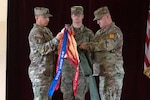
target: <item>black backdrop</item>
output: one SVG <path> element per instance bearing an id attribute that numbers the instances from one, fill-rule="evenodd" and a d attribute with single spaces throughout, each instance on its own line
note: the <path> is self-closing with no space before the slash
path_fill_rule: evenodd
<path id="1" fill-rule="evenodd" d="M 33 8 L 37 6 L 44 6 L 49 8 L 51 13 L 54 17 L 50 19 L 49 27 L 54 34 L 55 35 L 63 27 L 65 23 L 71 23 L 70 16 L 70 7 L 74 5 L 81 5 L 85 8 L 85 13 L 84 24 L 90 28 L 95 32 L 100 28 L 96 23 L 92 21 L 94 17 L 93 12 L 98 8 L 106 4 L 109 8 L 113 19 L 116 24 L 122 29 L 124 37 L 124 44 L 123 51 L 125 74 L 123 90 L 122 96 L 122 100 L 150 100 L 150 81 L 143 73 L 143 64 L 144 48 L 146 28 L 146 24 L 149 0 L 52 0 L 8 0 L 8 9 L 7 42 L 7 68 L 6 77 L 7 75 L 6 84 L 6 100 L 33 100 L 33 95 L 30 81 L 28 77 L 28 66 L 30 62 L 28 56 L 29 55 L 28 36 L 29 32 L 32 27 L 33 23 L 35 22 L 33 12 Z M 54 100 L 62 100 L 62 95 L 60 91 L 56 91 L 54 95 Z M 89 100 L 89 94 L 87 94 L 86 100 Z"/>

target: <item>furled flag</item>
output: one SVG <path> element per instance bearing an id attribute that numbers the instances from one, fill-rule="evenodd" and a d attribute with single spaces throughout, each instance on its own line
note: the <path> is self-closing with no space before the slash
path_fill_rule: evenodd
<path id="1" fill-rule="evenodd" d="M 79 67 L 79 57 L 77 49 L 77 45 L 75 39 L 74 38 L 74 34 L 69 25 L 67 24 L 66 23 L 66 28 L 67 26 L 69 30 L 68 33 L 68 38 L 66 51 L 65 56 L 66 59 L 69 60 L 69 61 L 72 65 L 73 66 L 76 68 L 75 73 L 74 79 L 73 82 L 73 87 L 74 95 L 76 95 L 77 90 L 78 86 L 77 88 L 78 81 Z M 58 50 L 62 49 L 60 48 L 61 46 L 61 41 L 58 49 Z M 56 89 L 56 91 L 59 87 L 59 84 L 58 82 Z M 63 29 L 61 32 L 62 32 L 65 30 Z M 56 69 L 57 71 L 57 68 Z"/>
<path id="2" fill-rule="evenodd" d="M 77 49 L 77 45 L 75 39 L 74 38 L 74 34 L 72 30 L 70 28 L 70 31 L 68 33 L 68 43 L 67 44 L 68 48 L 67 46 L 66 56 L 67 60 L 69 60 L 71 64 L 75 67 L 76 67 L 75 74 L 73 82 L 73 87 L 74 95 L 76 95 L 78 82 L 79 67 L 79 57 Z"/>
<path id="3" fill-rule="evenodd" d="M 59 82 L 60 77 L 62 72 L 63 62 L 64 64 L 64 58 L 66 51 L 67 46 L 68 34 L 68 30 L 69 29 L 65 28 L 63 34 L 64 32 L 63 39 L 60 43 L 62 43 L 60 45 L 60 49 L 58 54 L 59 54 L 57 61 L 57 69 L 56 74 L 54 78 L 51 83 L 50 87 L 48 91 L 48 95 L 52 98 L 54 92 Z"/>
<path id="4" fill-rule="evenodd" d="M 58 56 L 57 65 L 55 78 L 53 80 L 48 91 L 48 94 L 51 98 L 53 95 L 54 91 L 58 89 L 60 81 L 60 79 L 59 81 L 61 75 L 64 61 L 64 57 L 65 58 L 70 61 L 71 64 L 76 67 L 76 69 L 73 85 L 74 95 L 76 95 L 77 89 L 78 78 L 79 68 L 79 58 L 77 50 L 77 45 L 74 38 L 72 30 L 68 27 L 70 27 L 67 23 L 65 27 L 61 32 L 64 33 L 63 40 L 61 40 L 58 48 Z"/>
<path id="5" fill-rule="evenodd" d="M 149 79 L 150 77 L 150 9 L 148 12 L 147 23 L 147 27 L 146 36 L 145 45 L 145 49 L 144 62 L 144 73 Z"/>

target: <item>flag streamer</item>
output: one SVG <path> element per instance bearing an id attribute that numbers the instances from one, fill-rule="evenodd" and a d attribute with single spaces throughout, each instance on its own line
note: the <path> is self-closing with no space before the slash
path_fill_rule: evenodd
<path id="1" fill-rule="evenodd" d="M 150 9 L 148 13 L 147 25 L 146 38 L 145 45 L 145 49 L 144 62 L 144 73 L 149 79 L 150 77 Z"/>
<path id="2" fill-rule="evenodd" d="M 59 51 L 57 63 L 56 74 L 53 80 L 52 81 L 52 82 L 48 91 L 48 94 L 51 98 L 53 95 L 54 91 L 58 89 L 59 87 L 60 79 L 61 75 L 64 62 L 64 59 L 70 60 L 69 61 L 72 65 L 72 66 L 76 67 L 75 75 L 74 78 L 73 83 L 73 87 L 74 95 L 76 95 L 77 89 L 78 80 L 79 68 L 79 58 L 77 50 L 77 45 L 75 40 L 73 34 L 72 30 L 70 29 L 66 26 L 66 28 L 62 31 L 64 31 L 64 35 L 63 42 L 61 41 L 58 50 L 59 48 L 58 52 Z"/>
<path id="3" fill-rule="evenodd" d="M 60 54 L 58 58 L 59 59 L 58 62 L 58 69 L 56 74 L 53 80 L 52 81 L 52 82 L 48 91 L 48 95 L 51 97 L 52 97 L 58 82 L 59 82 L 60 77 L 62 72 L 62 69 L 64 61 L 64 57 L 66 52 L 66 48 L 68 37 L 67 32 L 68 34 L 68 32 L 67 28 L 64 32 L 64 37 L 62 45 L 61 49 L 62 48 L 60 51 Z"/>

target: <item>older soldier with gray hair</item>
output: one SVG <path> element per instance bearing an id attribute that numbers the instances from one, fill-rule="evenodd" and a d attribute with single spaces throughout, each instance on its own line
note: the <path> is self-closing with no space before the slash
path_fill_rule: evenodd
<path id="1" fill-rule="evenodd" d="M 96 68 L 99 68 L 99 82 L 100 80 L 99 87 L 99 91 L 101 99 L 102 100 L 120 100 L 122 90 L 124 74 L 123 61 L 122 53 L 123 39 L 123 35 L 119 27 L 117 27 L 113 21 L 112 21 L 110 13 L 107 6 L 105 6 L 98 9 L 94 12 L 94 17 L 95 15 L 94 21 L 96 20 L 99 25 L 101 29 L 99 29 L 96 33 L 94 38 L 92 42 L 86 43 L 82 43 L 80 46 L 80 48 L 85 49 L 92 51 L 94 51 L 94 58 L 95 62 L 94 65 L 98 67 Z"/>
<path id="2" fill-rule="evenodd" d="M 75 67 L 71 65 L 71 63 L 67 60 L 65 59 L 64 65 L 62 71 L 61 88 L 61 90 L 63 94 L 63 100 L 85 100 L 85 96 L 88 90 L 89 85 L 88 81 L 88 77 L 85 77 L 90 75 L 90 71 L 88 71 L 88 67 L 89 65 L 85 57 L 86 54 L 88 56 L 89 54 L 87 50 L 80 49 L 78 48 L 81 43 L 84 42 L 90 42 L 94 35 L 92 31 L 90 29 L 83 25 L 82 20 L 83 22 L 84 15 L 83 10 L 84 10 L 82 6 L 72 6 L 71 9 L 71 15 L 72 23 L 71 28 L 73 31 L 75 40 L 76 40 L 78 52 L 80 61 L 79 68 L 79 76 L 78 83 L 78 87 L 76 95 L 74 95 L 73 88 L 73 81 L 75 73 Z"/>
<path id="3" fill-rule="evenodd" d="M 61 39 L 62 35 L 61 33 L 57 34 L 56 38 L 55 36 L 54 38 L 53 35 L 49 28 L 45 27 L 48 25 L 49 21 L 49 17 L 53 17 L 52 16 L 49 12 L 49 9 L 44 7 L 35 7 L 34 9 L 34 13 L 36 22 L 30 32 L 28 37 L 30 49 L 30 55 L 29 55 L 31 62 L 28 70 L 29 76 L 30 79 L 32 83 L 32 87 L 34 95 L 34 100 L 49 100 L 51 99 L 47 96 L 47 92 L 50 85 L 51 81 L 53 78 L 55 58 L 54 51 L 56 49 L 60 39 Z"/>

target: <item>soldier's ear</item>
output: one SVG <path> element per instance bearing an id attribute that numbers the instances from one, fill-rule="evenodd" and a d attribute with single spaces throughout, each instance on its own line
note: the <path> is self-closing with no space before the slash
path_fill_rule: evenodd
<path id="1" fill-rule="evenodd" d="M 107 14 L 104 14 L 108 17 L 106 18 L 111 18 L 111 16 L 108 12 Z"/>
<path id="2" fill-rule="evenodd" d="M 35 16 L 35 20 L 39 19 L 38 18 L 38 16 Z"/>

